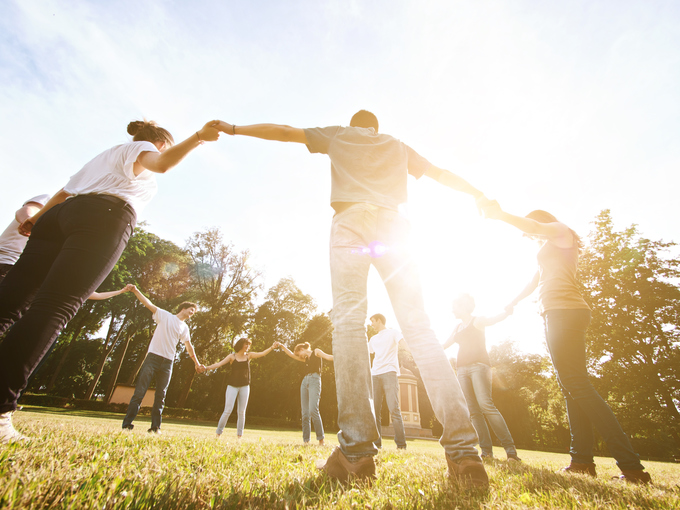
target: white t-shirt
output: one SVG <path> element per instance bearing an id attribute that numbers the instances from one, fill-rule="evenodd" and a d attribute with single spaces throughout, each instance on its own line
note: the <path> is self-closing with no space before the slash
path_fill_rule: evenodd
<path id="1" fill-rule="evenodd" d="M 185 343 L 190 342 L 190 335 L 188 326 L 185 322 L 180 320 L 177 316 L 159 307 L 153 315 L 154 321 L 158 324 L 151 341 L 148 349 L 148 353 L 152 353 L 174 361 L 177 349 L 177 345 L 180 340 Z"/>
<path id="2" fill-rule="evenodd" d="M 18 233 L 19 222 L 14 219 L 0 236 L 0 263 L 13 265 L 17 261 L 24 249 L 29 238 Z M 30 203 L 37 203 L 44 206 L 51 196 L 45 194 L 34 197 L 26 201 L 23 205 L 24 206 Z"/>
<path id="3" fill-rule="evenodd" d="M 399 331 L 392 329 L 385 329 L 378 333 L 371 338 L 368 344 L 370 352 L 375 354 L 371 371 L 372 376 L 378 375 L 390 372 L 395 372 L 400 375 L 398 356 L 398 346 L 399 342 L 403 337 Z"/>
<path id="4" fill-rule="evenodd" d="M 130 204 L 138 215 L 157 193 L 157 186 L 155 174 L 146 169 L 138 176 L 134 175 L 133 165 L 142 151 L 159 152 L 155 145 L 147 141 L 140 142 L 131 142 L 116 146 L 103 152 L 90 161 L 77 173 L 71 177 L 64 189 L 67 193 L 74 195 L 91 194 L 104 194 L 118 197 Z"/>

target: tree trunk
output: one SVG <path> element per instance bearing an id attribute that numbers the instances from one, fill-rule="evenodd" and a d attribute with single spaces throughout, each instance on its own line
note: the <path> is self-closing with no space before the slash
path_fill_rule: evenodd
<path id="1" fill-rule="evenodd" d="M 126 355 L 127 349 L 132 338 L 136 332 L 134 332 L 126 337 L 127 339 L 121 350 L 119 358 L 111 377 L 111 381 L 106 391 L 105 396 L 105 400 L 108 404 L 113 394 L 117 381 L 120 370 Z"/>
<path id="2" fill-rule="evenodd" d="M 70 339 L 61 357 L 50 378 L 46 387 L 46 393 L 50 394 L 53 390 L 56 383 L 57 378 L 67 359 L 73 346 L 77 340 L 85 324 L 85 320 L 81 319 Z"/>
<path id="3" fill-rule="evenodd" d="M 128 320 L 127 316 L 114 338 L 109 345 L 109 341 L 113 334 L 115 326 L 114 322 L 116 317 L 112 315 L 110 326 L 103 348 L 102 354 L 99 361 L 96 373 L 87 391 L 85 398 L 86 400 L 90 400 L 94 393 L 109 355 L 118 342 Z"/>
<path id="4" fill-rule="evenodd" d="M 129 377 L 124 383 L 129 386 L 133 386 L 136 378 L 144 362 L 146 355 L 139 358 L 136 362 L 135 366 L 131 373 Z M 147 336 L 152 339 L 153 333 L 152 328 L 147 328 Z M 148 350 L 148 344 L 147 346 L 147 352 Z"/>

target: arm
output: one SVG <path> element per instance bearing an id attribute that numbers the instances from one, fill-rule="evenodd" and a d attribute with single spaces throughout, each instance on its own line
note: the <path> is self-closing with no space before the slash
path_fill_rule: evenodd
<path id="1" fill-rule="evenodd" d="M 201 374 L 205 369 L 205 368 L 198 360 L 194 349 L 192 344 L 190 340 L 184 342 L 188 353 L 190 357 L 194 362 L 196 371 Z"/>
<path id="2" fill-rule="evenodd" d="M 70 194 L 61 189 L 38 211 L 32 216 L 24 220 L 19 227 L 19 233 L 25 236 L 29 236 L 32 228 L 41 216 L 53 207 L 65 201 L 68 197 L 72 196 Z"/>
<path id="3" fill-rule="evenodd" d="M 125 287 L 117 291 L 101 292 L 94 292 L 86 299 L 91 300 L 104 300 L 121 294 L 132 290 L 133 285 L 129 284 Z"/>
<path id="4" fill-rule="evenodd" d="M 132 286 L 131 290 L 142 304 L 154 314 L 155 314 L 158 308 L 145 296 L 135 287 L 137 286 Z"/>
<path id="5" fill-rule="evenodd" d="M 275 342 L 275 347 L 277 346 L 279 347 L 291 358 L 301 362 L 305 362 L 305 359 L 302 358 L 293 353 L 288 347 L 283 344 L 279 342 Z"/>
<path id="6" fill-rule="evenodd" d="M 506 306 L 506 310 L 511 310 L 522 300 L 532 294 L 538 285 L 540 276 L 539 272 L 537 272 L 527 286 Z"/>
<path id="7" fill-rule="evenodd" d="M 443 349 L 445 350 L 452 346 L 455 342 L 455 337 L 459 329 L 460 323 L 454 330 L 450 336 L 443 345 Z"/>
<path id="8" fill-rule="evenodd" d="M 261 352 L 250 352 L 248 355 L 249 359 L 255 359 L 263 357 L 270 353 L 273 350 L 274 346 L 272 345 L 265 350 Z"/>
<path id="9" fill-rule="evenodd" d="M 228 363 L 232 363 L 234 359 L 234 355 L 235 354 L 231 353 L 221 361 L 205 367 L 206 370 L 213 370 L 218 368 Z"/>
<path id="10" fill-rule="evenodd" d="M 333 361 L 333 355 L 325 353 L 321 349 L 317 348 L 313 351 L 315 355 L 329 361 Z"/>
<path id="11" fill-rule="evenodd" d="M 443 185 L 460 192 L 466 193 L 472 196 L 477 200 L 485 195 L 481 191 L 474 187 L 468 182 L 459 176 L 447 170 L 442 169 L 432 165 L 426 170 L 425 175 L 433 179 Z"/>
<path id="12" fill-rule="evenodd" d="M 526 234 L 543 236 L 548 238 L 560 246 L 567 248 L 572 246 L 573 240 L 570 229 L 565 225 L 559 222 L 546 223 L 542 223 L 529 218 L 517 216 L 503 211 L 496 200 L 487 202 L 483 207 L 486 218 L 493 219 L 502 221 L 517 228 Z"/>
<path id="13" fill-rule="evenodd" d="M 135 175 L 139 175 L 145 169 L 158 173 L 165 173 L 178 164 L 194 149 L 206 141 L 214 141 L 218 139 L 220 134 L 218 130 L 215 126 L 218 121 L 210 121 L 203 126 L 199 131 L 193 134 L 185 140 L 169 148 L 161 153 L 157 152 L 145 151 L 140 154 L 135 164 L 134 171 Z"/>
<path id="14" fill-rule="evenodd" d="M 35 202 L 30 202 L 15 212 L 15 217 L 16 221 L 20 224 L 24 223 L 27 219 L 35 215 L 42 207 L 42 205 Z"/>
<path id="15" fill-rule="evenodd" d="M 216 127 L 221 131 L 229 135 L 240 135 L 253 137 L 268 140 L 287 142 L 292 142 L 306 144 L 307 140 L 303 129 L 291 127 L 287 125 L 271 124 L 258 124 L 242 126 L 236 126 L 220 120 Z"/>
<path id="16" fill-rule="evenodd" d="M 475 317 L 474 322 L 474 327 L 481 330 L 488 326 L 491 326 L 505 319 L 512 313 L 510 309 L 491 317 Z"/>

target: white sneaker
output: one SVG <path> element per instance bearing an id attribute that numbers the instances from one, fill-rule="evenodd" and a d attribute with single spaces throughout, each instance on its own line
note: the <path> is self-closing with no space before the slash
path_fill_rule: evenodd
<path id="1" fill-rule="evenodd" d="M 0 442 L 7 444 L 11 442 L 26 441 L 30 441 L 29 437 L 25 436 L 19 432 L 13 427 L 12 420 L 13 411 L 11 411 L 0 414 Z"/>

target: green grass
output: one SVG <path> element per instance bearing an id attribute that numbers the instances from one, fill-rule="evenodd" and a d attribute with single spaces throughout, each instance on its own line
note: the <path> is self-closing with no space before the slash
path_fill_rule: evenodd
<path id="1" fill-rule="evenodd" d="M 227 428 L 219 442 L 214 437 L 215 424 L 166 421 L 160 437 L 146 435 L 149 419 L 140 416 L 133 432 L 120 432 L 121 414 L 29 408 L 15 414 L 14 423 L 24 433 L 39 439 L 27 444 L 16 444 L 0 447 L 0 507 L 7 508 L 352 508 L 369 509 L 414 508 L 432 509 L 455 508 L 576 508 L 580 509 L 611 508 L 680 508 L 680 465 L 645 461 L 655 485 L 639 487 L 608 480 L 618 472 L 612 459 L 597 458 L 598 478 L 556 474 L 556 470 L 568 463 L 568 455 L 528 451 L 519 452 L 525 462 L 518 465 L 500 461 L 486 465 L 492 483 L 489 491 L 467 490 L 446 480 L 444 455 L 438 444 L 432 441 L 410 441 L 407 452 L 398 451 L 389 439 L 377 458 L 378 478 L 371 484 L 360 483 L 342 486 L 315 469 L 315 461 L 327 457 L 336 443 L 334 436 L 329 436 L 325 447 L 301 445 L 301 432 L 246 428 L 244 439 L 237 443 L 234 428 Z M 502 450 L 496 449 L 495 454 L 504 459 Z"/>

